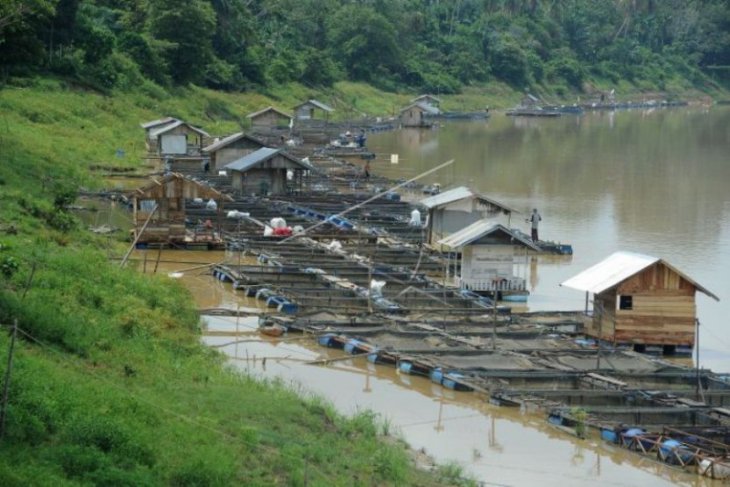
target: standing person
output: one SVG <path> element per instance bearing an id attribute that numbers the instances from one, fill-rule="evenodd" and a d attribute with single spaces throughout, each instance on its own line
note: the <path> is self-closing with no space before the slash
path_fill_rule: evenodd
<path id="1" fill-rule="evenodd" d="M 368 159 L 365 163 L 364 168 L 364 177 L 365 179 L 369 179 L 370 175 L 370 162 Z"/>
<path id="2" fill-rule="evenodd" d="M 538 241 L 538 227 L 539 223 L 542 219 L 536 208 L 534 208 L 530 217 L 529 220 L 531 223 L 531 237 L 534 243 Z"/>

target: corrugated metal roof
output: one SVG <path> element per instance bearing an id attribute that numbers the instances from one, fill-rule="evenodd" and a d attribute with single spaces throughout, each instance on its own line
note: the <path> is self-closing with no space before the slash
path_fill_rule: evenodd
<path id="1" fill-rule="evenodd" d="M 193 126 L 186 122 L 181 121 L 177 121 L 169 124 L 157 129 L 150 132 L 150 138 L 156 138 L 163 134 L 176 128 L 183 125 L 187 126 L 191 130 L 201 135 L 205 136 L 209 136 L 209 134 L 201 129 Z"/>
<path id="2" fill-rule="evenodd" d="M 280 110 L 273 107 L 274 106 L 270 106 L 256 112 L 251 113 L 246 116 L 248 118 L 254 118 L 265 113 L 269 111 L 272 111 L 283 116 L 291 119 L 293 115 L 290 115 Z"/>
<path id="3" fill-rule="evenodd" d="M 474 193 L 468 188 L 464 186 L 460 186 L 426 198 L 420 201 L 421 204 L 430 209 L 445 205 L 456 201 L 474 196 Z"/>
<path id="4" fill-rule="evenodd" d="M 604 260 L 562 283 L 561 286 L 597 294 L 614 287 L 652 265 L 661 262 L 696 287 L 696 289 L 719 301 L 718 297 L 700 285 L 683 273 L 661 259 L 643 254 L 624 251 L 619 251 L 611 255 Z"/>
<path id="5" fill-rule="evenodd" d="M 440 103 L 441 101 L 439 98 L 433 95 L 427 94 L 423 94 L 411 100 L 412 103 L 419 102 L 417 101 L 424 100 L 432 100 Z"/>
<path id="6" fill-rule="evenodd" d="M 332 112 L 335 110 L 332 108 L 325 104 L 314 99 L 310 99 L 294 107 L 295 109 L 307 104 L 311 104 L 327 112 Z"/>
<path id="7" fill-rule="evenodd" d="M 421 102 L 417 102 L 409 105 L 400 110 L 400 114 L 401 113 L 414 107 L 417 107 L 428 114 L 433 115 L 437 115 L 441 112 L 439 109 L 431 105 Z"/>
<path id="8" fill-rule="evenodd" d="M 280 147 L 279 149 L 264 147 L 260 149 L 228 164 L 223 168 L 236 171 L 243 172 L 279 154 L 289 160 L 300 166 L 303 170 L 313 170 L 313 167 L 305 162 L 292 156 L 285 152 Z"/>
<path id="9" fill-rule="evenodd" d="M 506 212 L 513 213 L 520 213 L 519 211 L 504 204 L 479 193 L 477 193 L 465 186 L 460 186 L 426 198 L 420 201 L 419 203 L 430 209 L 441 207 L 466 198 L 474 198 L 483 203 L 487 203 L 497 207 Z"/>
<path id="10" fill-rule="evenodd" d="M 142 128 L 147 129 L 161 125 L 163 125 L 178 121 L 178 119 L 171 117 L 164 117 L 164 118 L 143 123 L 139 124 Z"/>
<path id="11" fill-rule="evenodd" d="M 254 137 L 247 135 L 242 132 L 239 132 L 228 136 L 202 149 L 205 152 L 211 153 L 216 151 L 226 146 L 243 138 L 246 138 L 251 141 L 258 144 L 262 147 L 264 147 L 264 142 Z"/>
<path id="12" fill-rule="evenodd" d="M 453 249 L 457 249 L 488 235 L 500 231 L 511 237 L 516 243 L 520 243 L 529 248 L 536 251 L 540 250 L 533 242 L 514 232 L 500 224 L 496 223 L 492 220 L 488 219 L 482 219 L 453 234 L 438 241 L 439 244 L 449 247 Z"/>

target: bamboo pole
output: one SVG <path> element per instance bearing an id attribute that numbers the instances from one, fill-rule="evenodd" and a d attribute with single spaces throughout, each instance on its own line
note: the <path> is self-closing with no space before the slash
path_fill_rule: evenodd
<path id="1" fill-rule="evenodd" d="M 135 237 L 135 238 L 127 252 L 123 258 L 120 264 L 120 268 L 124 267 L 129 257 L 133 251 L 137 243 L 147 227 L 153 216 L 156 212 L 158 208 L 157 204 L 153 209 L 145 222 L 142 227 L 140 231 Z"/>

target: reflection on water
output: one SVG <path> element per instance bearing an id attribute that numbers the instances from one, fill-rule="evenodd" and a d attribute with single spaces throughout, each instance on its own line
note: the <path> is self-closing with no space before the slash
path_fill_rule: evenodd
<path id="1" fill-rule="evenodd" d="M 525 212 L 536 206 L 543 217 L 540 233 L 543 238 L 571 243 L 575 253 L 571 261 L 555 260 L 540 256 L 536 263 L 530 262 L 530 296 L 528 305 L 531 310 L 584 309 L 584 294 L 559 287 L 560 283 L 618 250 L 636 251 L 664 258 L 721 298 L 719 303 L 698 293 L 698 315 L 701 322 L 700 340 L 702 366 L 730 373 L 730 339 L 725 331 L 730 310 L 730 215 L 730 164 L 726 161 L 730 148 L 730 107 L 714 107 L 710 110 L 695 108 L 585 113 L 582 117 L 567 116 L 554 119 L 529 119 L 495 114 L 489 121 L 448 123 L 438 130 L 412 129 L 374 134 L 368 139 L 369 148 L 379 154 L 399 153 L 401 162 L 397 166 L 379 160 L 371 164 L 374 172 L 395 177 L 413 176 L 453 157 L 457 162 L 425 182 L 440 182 L 442 186 L 467 184 Z M 530 233 L 520 218 L 512 220 Z"/>
<path id="2" fill-rule="evenodd" d="M 583 293 L 560 288 L 559 283 L 618 249 L 641 251 L 667 259 L 723 299 L 719 304 L 700 295 L 698 305 L 701 329 L 702 365 L 730 372 L 730 339 L 724 338 L 724 316 L 730 316 L 730 280 L 725 276 L 730 265 L 730 166 L 724 161 L 730 145 L 730 110 L 720 109 L 707 112 L 691 109 L 586 114 L 579 118 L 568 117 L 546 120 L 519 120 L 497 115 L 487 122 L 455 123 L 430 131 L 408 130 L 372 135 L 369 142 L 374 153 L 400 153 L 400 164 L 374 163 L 372 170 L 397 177 L 411 176 L 455 156 L 457 165 L 432 179 L 446 185 L 467 183 L 519 209 L 539 208 L 544 219 L 541 233 L 547 238 L 572 243 L 576 252 L 572 259 L 543 255 L 529 260 L 530 309 L 584 309 Z M 278 377 L 330 399 L 341 412 L 349 413 L 368 407 L 384 416 L 414 448 L 424 448 L 440 462 L 456 460 L 482 481 L 500 485 L 633 485 L 640 486 L 673 485 L 715 486 L 721 483 L 687 474 L 612 447 L 596 439 L 578 441 L 548 425 L 543 415 L 532 415 L 512 409 L 492 407 L 474 394 L 451 392 L 423 378 L 398 374 L 393 367 L 369 365 L 363 358 L 333 363 L 326 367 L 304 364 L 321 356 L 338 357 L 344 352 L 320 348 L 294 335 L 279 340 L 258 335 L 255 318 L 210 317 L 206 342 L 227 354 L 238 368 L 263 377 Z M 256 308 L 259 304 L 217 281 L 198 265 L 237 260 L 236 253 L 163 251 L 158 272 L 181 272 L 201 308 Z M 143 263 L 144 251 L 133 256 Z M 148 262 L 157 258 L 149 251 Z"/>
<path id="3" fill-rule="evenodd" d="M 256 333 L 256 318 L 205 317 L 208 324 L 205 342 L 227 354 L 235 366 L 256 376 L 283 379 L 297 389 L 319 394 L 333 403 L 340 412 L 352 413 L 365 409 L 376 411 L 415 449 L 423 448 L 440 462 L 457 461 L 476 477 L 493 485 L 532 486 L 600 485 L 615 486 L 721 485 L 667 467 L 611 446 L 596 438 L 579 441 L 547 424 L 543 415 L 526 413 L 516 409 L 493 407 L 475 394 L 450 391 L 424 378 L 397 373 L 394 367 L 370 364 L 364 357 L 331 363 L 327 366 L 306 365 L 305 362 L 325 357 L 332 359 L 344 356 L 344 351 L 319 347 L 310 340 L 295 334 L 276 339 Z"/>

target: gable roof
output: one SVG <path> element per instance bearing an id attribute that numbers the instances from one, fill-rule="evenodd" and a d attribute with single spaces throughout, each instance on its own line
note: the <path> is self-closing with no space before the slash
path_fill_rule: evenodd
<path id="1" fill-rule="evenodd" d="M 526 247 L 536 251 L 541 251 L 531 240 L 527 239 L 524 235 L 514 232 L 508 228 L 489 219 L 482 219 L 442 239 L 437 242 L 442 245 L 447 246 L 453 249 L 457 249 L 469 244 L 479 239 L 495 233 L 502 233 L 508 236 L 516 243 L 520 243 Z"/>
<path id="2" fill-rule="evenodd" d="M 261 147 L 265 147 L 265 143 L 259 139 L 249 135 L 247 135 L 242 132 L 238 132 L 228 136 L 202 149 L 203 152 L 212 153 L 229 145 L 235 142 L 244 138 L 261 146 Z"/>
<path id="3" fill-rule="evenodd" d="M 307 104 L 311 104 L 318 108 L 319 108 L 327 112 L 333 112 L 334 110 L 333 108 L 329 106 L 314 99 L 310 99 L 306 101 L 295 106 L 294 109 L 296 109 Z"/>
<path id="4" fill-rule="evenodd" d="M 180 120 L 173 117 L 166 117 L 148 122 L 141 123 L 140 126 L 145 129 L 150 129 L 150 128 L 168 124 L 175 122 Z"/>
<path id="5" fill-rule="evenodd" d="M 254 167 L 259 164 L 268 160 L 277 155 L 280 155 L 299 166 L 305 170 L 313 170 L 313 168 L 305 162 L 290 155 L 281 148 L 276 149 L 267 147 L 262 147 L 262 148 L 241 158 L 231 162 L 223 167 L 225 169 L 229 169 L 235 171 L 244 172 Z"/>
<path id="6" fill-rule="evenodd" d="M 197 133 L 203 136 L 209 137 L 209 134 L 201 129 L 195 127 L 188 123 L 183 121 L 177 120 L 177 121 L 161 127 L 157 129 L 150 132 L 150 137 L 155 138 L 183 125 L 187 127 L 192 131 Z"/>
<path id="7" fill-rule="evenodd" d="M 427 113 L 427 114 L 436 115 L 440 113 L 439 109 L 431 105 L 421 102 L 416 102 L 411 104 L 400 110 L 400 114 L 401 113 L 412 108 L 418 108 L 423 111 Z"/>
<path id="8" fill-rule="evenodd" d="M 412 104 L 418 102 L 422 100 L 431 100 L 440 103 L 441 101 L 439 98 L 433 95 L 427 94 L 423 94 L 411 100 Z"/>
<path id="9" fill-rule="evenodd" d="M 280 110 L 273 107 L 274 106 L 270 106 L 255 112 L 246 115 L 246 117 L 252 119 L 262 115 L 267 112 L 272 111 L 284 117 L 291 119 L 293 115 L 290 115 Z"/>
<path id="10" fill-rule="evenodd" d="M 662 259 L 638 253 L 623 251 L 618 251 L 591 267 L 565 281 L 559 285 L 574 289 L 591 292 L 597 294 L 616 286 L 645 269 L 657 263 L 661 263 L 689 282 L 698 290 L 719 302 L 718 297 L 672 266 Z"/>
<path id="11" fill-rule="evenodd" d="M 489 204 L 495 206 L 508 213 L 520 213 L 519 211 L 486 196 L 476 192 L 465 186 L 460 186 L 426 198 L 418 202 L 429 209 L 438 208 L 463 199 L 474 198 L 483 204 Z"/>
<path id="12" fill-rule="evenodd" d="M 132 196 L 138 198 L 160 199 L 168 196 L 167 187 L 171 184 L 178 183 L 182 183 L 182 191 L 176 197 L 180 196 L 189 199 L 196 198 L 215 199 L 219 200 L 224 199 L 228 201 L 233 201 L 233 198 L 220 192 L 208 185 L 199 181 L 194 180 L 179 173 L 169 173 L 159 179 L 154 179 L 146 185 L 133 191 Z"/>

